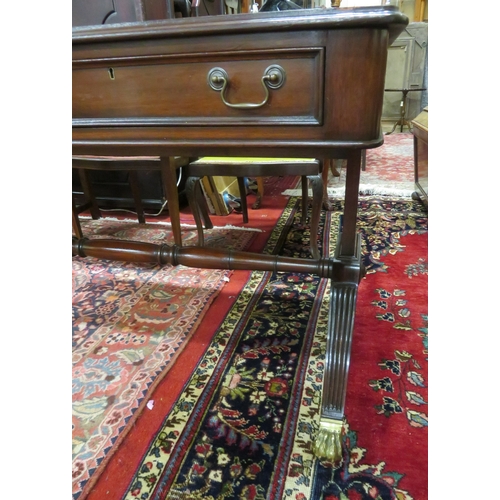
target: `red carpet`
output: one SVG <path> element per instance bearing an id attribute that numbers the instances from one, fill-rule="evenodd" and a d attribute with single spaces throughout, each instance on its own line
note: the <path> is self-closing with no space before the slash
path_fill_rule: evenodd
<path id="1" fill-rule="evenodd" d="M 148 402 L 148 397 L 156 385 L 167 373 L 210 307 L 226 280 L 230 280 L 231 272 L 220 270 L 206 270 L 168 266 L 138 265 L 73 257 L 73 384 L 73 424 L 72 429 L 74 493 L 78 492 L 93 474 L 98 465 L 107 459 L 111 450 L 123 437 L 138 411 L 142 410 Z M 141 224 L 106 219 L 82 221 L 83 233 L 92 239 L 115 237 L 143 241 L 167 242 L 172 240 L 170 231 L 161 224 Z M 218 229 L 207 234 L 207 246 L 223 242 L 226 246 L 241 250 L 248 246 L 254 233 L 242 230 Z M 196 238 L 195 231 L 183 231 L 187 240 Z"/>
<path id="2" fill-rule="evenodd" d="M 73 498 L 83 498 L 135 422 L 138 415 L 147 408 L 152 391 L 170 369 L 196 329 L 197 334 L 189 346 L 190 369 L 206 347 L 202 332 L 213 333 L 248 278 L 249 272 L 238 272 L 167 267 L 162 269 L 152 265 L 135 265 L 74 258 L 73 263 L 73 328 Z M 215 229 L 206 232 L 207 246 L 216 245 L 256 251 L 262 249 L 288 198 L 275 195 L 296 181 L 292 178 L 267 178 L 263 208 L 250 211 L 250 223 L 243 224 L 241 214 L 213 218 Z M 167 217 L 149 218 L 146 226 L 130 221 L 130 214 L 112 211 L 112 218 L 104 218 L 97 221 L 83 219 L 82 224 L 85 235 L 92 238 L 113 237 L 168 242 L 171 238 Z M 193 227 L 189 229 L 183 226 L 183 240 L 185 244 L 196 244 L 196 234 Z M 182 224 L 192 224 L 193 218 L 186 208 L 182 215 Z M 248 231 L 235 231 L 234 226 L 247 227 Z M 161 408 L 161 399 L 153 403 Z M 250 231 L 257 224 L 259 231 Z"/>
<path id="3" fill-rule="evenodd" d="M 327 315 L 327 283 L 314 277 L 274 276 L 268 273 L 249 282 L 238 300 L 243 304 L 230 311 L 219 304 L 218 312 L 229 315 L 217 334 L 217 342 L 207 345 L 214 333 L 204 324 L 152 397 L 156 402 L 152 411 L 145 410 L 100 477 L 88 498 L 211 498 L 340 499 L 371 498 L 417 500 L 426 498 L 426 381 L 426 360 L 421 354 L 426 345 L 426 241 L 426 217 L 417 203 L 376 199 L 362 200 L 361 223 L 364 235 L 365 264 L 371 271 L 361 284 L 350 375 L 347 414 L 348 431 L 344 441 L 345 468 L 336 469 L 313 458 L 309 445 L 318 417 L 318 396 L 322 379 L 322 351 Z M 289 221 L 285 252 L 293 254 L 302 252 L 309 235 L 301 228 Z M 324 245 L 334 238 L 341 207 L 323 222 L 329 236 L 322 239 Z M 193 363 L 205 351 L 192 378 L 186 380 L 187 363 Z M 291 222 L 296 214 L 292 209 L 283 215 Z"/>
<path id="4" fill-rule="evenodd" d="M 328 463 L 316 463 L 313 499 L 335 500 L 348 499 L 369 499 L 426 500 L 428 496 L 428 446 L 428 382 L 427 257 L 427 233 L 402 236 L 398 241 L 399 251 L 383 256 L 384 272 L 369 274 L 361 283 L 357 305 L 346 404 L 346 415 L 349 429 L 344 439 L 345 469 L 332 469 Z"/>

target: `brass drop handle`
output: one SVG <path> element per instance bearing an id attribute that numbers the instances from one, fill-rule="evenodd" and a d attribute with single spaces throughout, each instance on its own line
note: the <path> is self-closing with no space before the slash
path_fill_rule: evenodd
<path id="1" fill-rule="evenodd" d="M 280 65 L 270 65 L 265 71 L 261 79 L 261 83 L 265 92 L 265 96 L 263 101 L 259 103 L 245 103 L 233 104 L 228 102 L 224 95 L 226 89 L 229 83 L 229 77 L 226 71 L 222 68 L 214 68 L 210 70 L 207 76 L 207 80 L 209 85 L 213 90 L 221 92 L 221 100 L 226 106 L 237 109 L 252 109 L 259 108 L 265 105 L 269 98 L 269 88 L 274 89 L 280 88 L 285 83 L 285 71 Z"/>

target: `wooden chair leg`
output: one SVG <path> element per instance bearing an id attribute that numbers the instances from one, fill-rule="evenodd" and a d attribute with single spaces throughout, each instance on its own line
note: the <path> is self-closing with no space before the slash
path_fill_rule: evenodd
<path id="1" fill-rule="evenodd" d="M 197 182 L 198 187 L 195 191 L 196 201 L 205 229 L 213 229 L 213 224 L 210 218 L 206 200 L 201 187 L 201 182 Z"/>
<path id="2" fill-rule="evenodd" d="M 363 151 L 362 149 L 361 164 L 361 170 L 364 171 L 366 170 L 366 149 L 364 149 Z"/>
<path id="3" fill-rule="evenodd" d="M 323 160 L 322 171 L 321 171 L 323 190 L 322 201 L 322 205 L 325 210 L 331 211 L 332 207 L 330 203 L 328 194 L 327 190 L 328 184 L 328 178 L 330 169 L 332 166 L 332 160 L 327 158 Z"/>
<path id="4" fill-rule="evenodd" d="M 78 172 L 84 195 L 90 204 L 89 208 L 92 218 L 96 220 L 100 218 L 101 214 L 94 193 L 89 173 L 86 169 L 79 168 Z"/>
<path id="5" fill-rule="evenodd" d="M 302 203 L 302 214 L 301 221 L 302 225 L 306 225 L 307 221 L 308 205 L 308 197 L 309 199 L 308 190 L 309 186 L 308 185 L 308 177 L 304 175 L 305 176 L 301 176 Z"/>
<path id="6" fill-rule="evenodd" d="M 204 244 L 204 233 L 202 224 L 201 219 L 200 210 L 200 206 L 198 198 L 197 191 L 201 189 L 199 185 L 200 181 L 200 177 L 194 176 L 190 176 L 186 179 L 185 186 L 185 191 L 188 201 L 191 210 L 194 218 L 197 229 L 198 237 L 198 245 L 203 248 Z"/>
<path id="7" fill-rule="evenodd" d="M 341 173 L 340 171 L 341 167 L 341 161 L 343 160 L 336 160 L 336 162 L 329 160 L 330 164 L 330 168 L 333 176 L 336 177 L 340 177 Z"/>
<path id="8" fill-rule="evenodd" d="M 132 194 L 139 223 L 145 223 L 144 209 L 143 208 L 142 199 L 138 179 L 137 172 L 133 170 L 128 172 L 129 178 L 129 184 Z"/>
<path id="9" fill-rule="evenodd" d="M 72 227 L 76 237 L 80 239 L 83 238 L 83 234 L 78 214 L 76 206 L 76 205 L 73 198 L 72 201 Z"/>
<path id="10" fill-rule="evenodd" d="M 243 219 L 244 224 L 249 222 L 248 212 L 248 209 L 246 195 L 246 189 L 244 179 L 246 178 L 242 177 L 237 177 L 237 180 L 239 189 L 241 204 Z"/>
<path id="11" fill-rule="evenodd" d="M 262 201 L 264 194 L 264 182 L 262 177 L 258 177 L 256 178 L 257 186 L 257 199 L 252 206 L 252 209 L 259 209 L 261 206 Z"/>
<path id="12" fill-rule="evenodd" d="M 175 158 L 173 157 L 161 157 L 161 176 L 165 194 L 168 201 L 168 208 L 174 238 L 175 245 L 182 246 L 182 239 L 180 225 L 180 214 L 177 184 Z"/>

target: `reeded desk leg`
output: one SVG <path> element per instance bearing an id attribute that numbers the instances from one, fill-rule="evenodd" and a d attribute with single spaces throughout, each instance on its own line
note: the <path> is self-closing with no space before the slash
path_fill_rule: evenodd
<path id="1" fill-rule="evenodd" d="M 361 265 L 361 245 L 356 229 L 359 183 L 361 163 L 361 151 L 356 151 L 351 154 L 347 160 L 346 190 L 343 223 L 336 250 L 335 260 L 341 263 L 332 279 L 325 364 L 325 372 L 319 429 L 313 444 L 313 450 L 316 456 L 326 458 L 334 462 L 340 462 L 342 458 L 342 430 L 344 423 L 344 409 L 354 320 L 358 286 L 364 272 Z"/>
<path id="2" fill-rule="evenodd" d="M 340 259 L 344 263 L 343 271 L 346 275 L 338 282 L 333 278 L 331 289 L 327 341 L 325 363 L 325 372 L 319 429 L 313 444 L 313 450 L 316 456 L 326 458 L 335 462 L 342 462 L 342 454 L 341 439 L 344 422 L 344 411 L 354 320 L 358 287 L 358 283 L 362 276 L 357 255 L 351 260 Z"/>

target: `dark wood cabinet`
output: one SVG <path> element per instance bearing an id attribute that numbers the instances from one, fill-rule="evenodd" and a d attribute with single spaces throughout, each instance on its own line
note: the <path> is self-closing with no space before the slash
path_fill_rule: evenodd
<path id="1" fill-rule="evenodd" d="M 182 17 L 181 2 L 172 0 L 72 0 L 72 24 L 74 27 L 79 26 L 85 26 L 154 20 L 165 19 L 175 17 Z M 180 13 L 176 16 L 175 11 Z"/>

